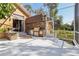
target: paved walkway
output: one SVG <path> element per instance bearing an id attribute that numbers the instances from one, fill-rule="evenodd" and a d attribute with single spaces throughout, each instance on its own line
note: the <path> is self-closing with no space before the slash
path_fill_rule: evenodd
<path id="1" fill-rule="evenodd" d="M 63 45 L 59 43 L 62 43 L 62 41 L 52 38 L 47 39 L 49 38 L 38 38 L 34 37 L 31 39 L 20 39 L 12 41 L 0 41 L 0 56 L 59 56 L 64 55 L 62 56 L 67 55 L 69 56 L 70 55 L 74 56 L 72 55 L 76 56 L 74 55 L 79 55 L 79 48 L 74 48 L 74 46 L 70 45 L 65 42 L 63 48 L 61 46 Z"/>

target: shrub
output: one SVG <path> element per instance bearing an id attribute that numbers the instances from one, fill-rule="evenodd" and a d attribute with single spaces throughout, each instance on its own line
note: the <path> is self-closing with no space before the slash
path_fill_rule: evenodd
<path id="1" fill-rule="evenodd" d="M 2 28 L 0 28 L 0 33 L 5 32 L 6 32 L 6 30 Z"/>
<path id="2" fill-rule="evenodd" d="M 57 37 L 62 40 L 69 42 L 67 43 L 72 43 L 72 42 L 74 38 L 74 32 L 72 31 L 64 30 L 66 31 L 62 30 L 55 30 L 55 33 L 57 33 Z"/>

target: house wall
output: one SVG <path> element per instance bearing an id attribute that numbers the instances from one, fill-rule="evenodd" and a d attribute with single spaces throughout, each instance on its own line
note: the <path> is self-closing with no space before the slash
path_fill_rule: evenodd
<path id="1" fill-rule="evenodd" d="M 13 16 L 12 16 L 4 23 L 5 24 L 0 27 L 2 28 L 6 28 L 4 29 L 11 28 L 12 28 L 13 24 Z M 25 21 L 28 16 L 27 16 L 21 11 L 20 10 L 18 7 L 14 6 L 15 10 L 16 9 L 14 13 L 11 15 L 15 14 L 20 15 L 24 17 L 24 22 L 26 22 Z M 4 19 L 0 20 L 0 24 L 2 24 L 5 20 L 6 19 L 2 20 Z M 24 27 L 25 27 L 25 23 L 24 23 Z"/>
<path id="2" fill-rule="evenodd" d="M 16 7 L 16 11 L 12 14 L 17 14 L 23 16 L 24 18 L 24 20 L 28 17 L 26 16 L 17 8 Z"/>
<path id="3" fill-rule="evenodd" d="M 7 31 L 7 29 L 12 27 L 12 19 L 10 18 L 8 19 L 7 20 L 1 27 L 2 28 L 6 29 Z M 1 25 L 5 20 L 6 19 L 1 19 L 0 22 Z"/>

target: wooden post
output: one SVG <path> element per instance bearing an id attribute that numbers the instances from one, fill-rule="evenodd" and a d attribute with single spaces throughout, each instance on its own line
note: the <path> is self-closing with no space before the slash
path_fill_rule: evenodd
<path id="1" fill-rule="evenodd" d="M 45 15 L 45 29 L 46 33 L 45 31 L 45 35 L 46 37 L 48 33 L 47 28 L 47 17 Z"/>

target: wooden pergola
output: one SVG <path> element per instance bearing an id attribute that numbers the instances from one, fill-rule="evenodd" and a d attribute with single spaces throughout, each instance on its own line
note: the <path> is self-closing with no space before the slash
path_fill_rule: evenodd
<path id="1" fill-rule="evenodd" d="M 52 28 L 52 23 L 50 19 L 51 18 L 49 18 L 45 15 L 39 14 L 41 15 L 37 15 L 27 18 L 25 22 L 26 23 L 25 27 L 26 25 L 26 32 L 31 35 L 38 36 L 45 36 L 46 34 L 50 34 L 50 32 Z"/>

